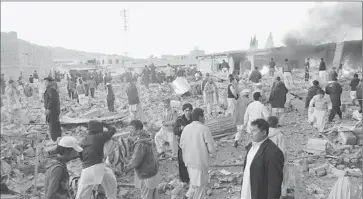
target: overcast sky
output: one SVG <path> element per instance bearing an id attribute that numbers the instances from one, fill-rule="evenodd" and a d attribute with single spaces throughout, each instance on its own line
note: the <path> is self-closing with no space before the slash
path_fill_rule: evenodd
<path id="1" fill-rule="evenodd" d="M 130 56 L 142 58 L 152 55 L 159 56 L 163 54 L 187 54 L 196 46 L 208 53 L 219 52 L 229 50 L 240 50 L 249 48 L 250 37 L 256 34 L 260 47 L 264 47 L 267 37 L 271 31 L 273 35 L 275 46 L 282 45 L 281 41 L 284 34 L 291 29 L 299 28 L 306 19 L 308 9 L 315 4 L 308 1 L 304 3 L 296 2 L 277 3 L 257 2 L 253 3 L 243 2 L 232 2 L 228 3 L 210 2 L 199 3 L 185 2 L 153 3 L 137 2 L 133 3 L 117 2 L 84 2 L 80 3 L 66 2 L 59 3 L 51 2 L 30 2 L 26 3 L 14 2 L 1 2 L 1 32 L 16 31 L 20 38 L 39 45 L 55 46 L 91 52 L 96 52 L 112 54 L 121 54 L 126 51 Z M 128 9 L 129 19 L 129 31 L 126 38 L 123 31 L 123 19 L 120 12 L 124 8 Z M 127 39 L 127 44 L 125 48 L 123 37 Z"/>

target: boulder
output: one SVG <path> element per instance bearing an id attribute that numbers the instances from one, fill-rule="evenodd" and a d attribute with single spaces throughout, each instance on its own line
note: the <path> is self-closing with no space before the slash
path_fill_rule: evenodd
<path id="1" fill-rule="evenodd" d="M 353 132 L 349 131 L 343 131 L 339 132 L 339 142 L 340 142 L 344 145 L 355 145 L 357 141 L 357 139 L 355 135 L 354 136 Z"/>

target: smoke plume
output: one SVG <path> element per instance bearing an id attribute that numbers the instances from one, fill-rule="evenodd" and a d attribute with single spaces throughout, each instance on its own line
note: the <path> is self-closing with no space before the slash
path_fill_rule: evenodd
<path id="1" fill-rule="evenodd" d="M 318 4 L 312 8 L 308 12 L 308 20 L 301 30 L 296 30 L 290 31 L 284 36 L 283 41 L 286 46 L 293 45 L 296 43 L 312 44 L 316 44 L 330 42 L 334 42 L 339 41 L 343 39 L 344 35 L 346 40 L 355 39 L 362 39 L 362 2 L 340 2 L 332 5 L 328 5 Z"/>

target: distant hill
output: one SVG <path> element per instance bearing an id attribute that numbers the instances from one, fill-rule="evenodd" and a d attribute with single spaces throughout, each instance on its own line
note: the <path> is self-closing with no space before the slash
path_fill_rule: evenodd
<path id="1" fill-rule="evenodd" d="M 61 47 L 54 47 L 46 46 L 46 48 L 52 51 L 52 56 L 53 60 L 57 59 L 74 60 L 88 60 L 96 58 L 97 59 L 101 56 L 105 56 L 108 54 L 98 53 L 87 52 L 81 51 L 68 49 Z"/>

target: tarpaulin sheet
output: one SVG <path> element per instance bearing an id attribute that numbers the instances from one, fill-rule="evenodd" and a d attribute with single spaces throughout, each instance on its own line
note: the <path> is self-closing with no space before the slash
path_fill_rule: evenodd
<path id="1" fill-rule="evenodd" d="M 182 95 L 191 90 L 191 86 L 190 85 L 186 79 L 187 78 L 182 77 L 178 77 L 172 82 L 172 86 L 174 90 L 177 95 Z"/>

